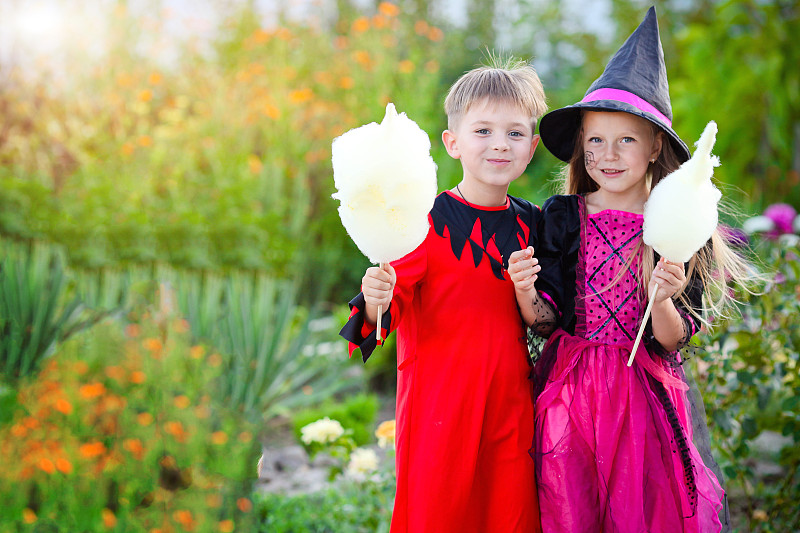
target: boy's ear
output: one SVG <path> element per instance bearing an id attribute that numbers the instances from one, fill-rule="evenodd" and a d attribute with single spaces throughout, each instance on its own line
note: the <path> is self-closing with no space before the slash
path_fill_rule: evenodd
<path id="1" fill-rule="evenodd" d="M 532 136 L 532 141 L 529 156 L 529 164 L 531 160 L 538 145 L 540 140 L 540 134 L 536 134 Z"/>
<path id="2" fill-rule="evenodd" d="M 444 130 L 442 134 L 442 141 L 448 153 L 452 158 L 456 159 L 460 159 L 460 152 L 457 146 L 457 140 L 455 135 L 452 131 L 448 130 Z"/>

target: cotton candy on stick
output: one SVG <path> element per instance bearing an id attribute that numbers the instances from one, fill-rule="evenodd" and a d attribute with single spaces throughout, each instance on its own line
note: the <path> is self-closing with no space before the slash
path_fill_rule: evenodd
<path id="1" fill-rule="evenodd" d="M 663 178 L 653 189 L 644 207 L 643 240 L 662 256 L 671 262 L 686 263 L 711 237 L 718 223 L 717 205 L 722 193 L 712 184 L 713 167 L 719 166 L 719 158 L 711 155 L 717 132 L 717 124 L 710 121 L 696 144 L 697 148 L 693 156 L 676 170 Z M 627 364 L 631 366 L 659 288 L 656 285 L 647 307 Z"/>
<path id="2" fill-rule="evenodd" d="M 383 121 L 379 124 L 374 122 L 351 130 L 334 139 L 332 146 L 332 162 L 336 192 L 332 197 L 341 201 L 338 210 L 344 227 L 361 252 L 383 268 L 385 264 L 407 255 L 423 242 L 429 229 L 428 214 L 432 207 L 437 193 L 436 166 L 430 154 L 430 140 L 426 133 L 403 113 L 398 114 L 393 103 L 388 103 Z M 376 339 L 381 341 L 381 326 L 382 308 L 378 307 Z"/>

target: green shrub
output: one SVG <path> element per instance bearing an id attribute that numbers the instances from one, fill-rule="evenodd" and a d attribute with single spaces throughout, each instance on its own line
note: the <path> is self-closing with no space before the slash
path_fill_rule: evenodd
<path id="1" fill-rule="evenodd" d="M 259 532 L 282 533 L 306 532 L 311 533 L 380 533 L 389 531 L 395 488 L 393 478 L 389 477 L 378 482 L 341 482 L 330 488 L 316 493 L 288 497 L 277 494 L 258 495 L 254 499 Z"/>
<path id="2" fill-rule="evenodd" d="M 340 402 L 332 400 L 326 401 L 318 407 L 302 410 L 291 417 L 296 437 L 300 442 L 301 428 L 315 421 L 325 417 L 338 421 L 344 429 L 352 432 L 350 436 L 358 447 L 373 442 L 373 428 L 379 405 L 377 395 L 363 393 L 345 399 Z"/>
<path id="3" fill-rule="evenodd" d="M 701 347 L 702 358 L 697 362 L 705 404 L 714 408 L 708 410 L 712 441 L 730 490 L 741 495 L 740 501 L 734 503 L 736 518 L 748 524 L 751 531 L 794 531 L 800 524 L 800 513 L 796 503 L 800 498 L 800 339 L 800 248 L 790 240 L 758 241 L 756 250 L 774 279 L 760 295 L 739 294 L 741 317 L 717 321 L 712 332 L 699 334 L 694 341 Z M 788 437 L 788 441 L 775 458 L 785 474 L 780 480 L 758 478 L 754 467 L 754 460 L 773 459 L 759 457 L 752 442 L 767 430 Z"/>

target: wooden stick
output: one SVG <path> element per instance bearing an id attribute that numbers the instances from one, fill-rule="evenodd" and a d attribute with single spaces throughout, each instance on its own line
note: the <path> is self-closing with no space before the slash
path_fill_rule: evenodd
<path id="1" fill-rule="evenodd" d="M 626 366 L 630 367 L 631 366 L 642 337 L 644 329 L 651 312 L 652 307 L 659 289 L 658 283 L 656 286 L 650 299 L 643 318 L 632 350 L 628 361 Z"/>
<path id="2" fill-rule="evenodd" d="M 381 327 L 383 310 L 381 305 L 379 305 L 377 311 L 376 336 L 376 340 L 379 344 L 382 339 Z M 379 267 L 383 270 L 385 266 L 385 263 L 379 263 Z"/>

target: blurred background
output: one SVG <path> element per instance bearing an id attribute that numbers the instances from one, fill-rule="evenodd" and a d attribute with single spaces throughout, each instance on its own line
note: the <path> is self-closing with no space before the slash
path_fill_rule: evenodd
<path id="1" fill-rule="evenodd" d="M 3 531 L 386 531 L 391 510 L 392 476 L 350 480 L 331 463 L 337 489 L 294 494 L 265 490 L 255 466 L 263 450 L 297 444 L 313 459 L 319 450 L 300 440 L 302 426 L 326 416 L 339 419 L 349 441 L 328 455 L 346 462 L 358 447 L 375 445 L 377 423 L 393 417 L 395 365 L 391 341 L 364 367 L 336 335 L 368 264 L 342 228 L 332 196 L 331 140 L 350 129 L 381 118 L 389 101 L 429 133 L 441 191 L 460 181 L 460 167 L 441 147 L 444 94 L 458 76 L 496 54 L 531 60 L 543 80 L 551 109 L 577 102 L 651 5 L 643 1 L 445 0 L 239 0 L 1 0 L 0 11 L 0 446 L 6 462 L 0 469 Z M 741 315 L 714 318 L 713 328 L 698 335 L 689 365 L 707 404 L 713 448 L 726 476 L 734 525 L 740 531 L 787 531 L 800 527 L 800 446 L 799 310 L 800 104 L 800 6 L 791 0 L 675 0 L 656 3 L 677 131 L 691 147 L 709 120 L 718 122 L 716 179 L 733 211 L 722 218 L 771 280 L 757 296 L 741 292 Z M 511 185 L 511 193 L 539 203 L 558 190 L 558 161 L 541 146 L 524 176 Z"/>

